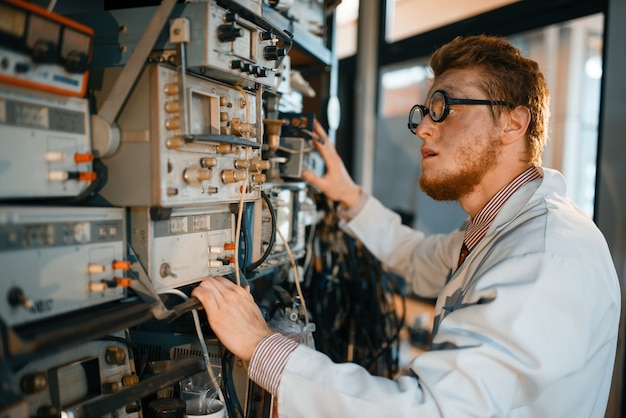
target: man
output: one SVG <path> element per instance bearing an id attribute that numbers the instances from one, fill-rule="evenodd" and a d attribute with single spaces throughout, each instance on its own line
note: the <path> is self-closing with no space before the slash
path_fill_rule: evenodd
<path id="1" fill-rule="evenodd" d="M 192 291 L 203 303 L 215 334 L 234 354 L 250 362 L 250 377 L 277 397 L 279 416 L 290 417 L 568 417 L 603 417 L 607 404 L 617 340 L 620 311 L 620 291 L 617 275 L 605 240 L 592 221 L 567 198 L 564 179 L 557 171 L 539 167 L 547 135 L 549 93 L 536 63 L 525 58 L 508 42 L 498 37 L 476 36 L 454 39 L 435 52 L 430 62 L 435 76 L 424 106 L 418 104 L 410 111 L 409 128 L 421 139 L 422 171 L 420 186 L 434 199 L 457 200 L 470 217 L 469 226 L 450 234 L 426 236 L 401 224 L 400 218 L 355 185 L 319 124 L 315 130 L 321 139 L 315 144 L 328 165 L 326 174 L 320 178 L 307 171 L 302 177 L 339 204 L 344 229 L 364 243 L 373 254 L 406 279 L 418 295 L 437 298 L 432 349 L 411 361 L 409 373 L 394 380 L 372 376 L 355 364 L 334 364 L 324 355 L 269 330 L 248 292 L 223 278 L 209 278 Z"/>

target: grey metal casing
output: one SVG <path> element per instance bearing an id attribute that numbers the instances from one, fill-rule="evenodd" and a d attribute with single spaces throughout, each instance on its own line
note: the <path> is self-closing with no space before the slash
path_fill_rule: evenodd
<path id="1" fill-rule="evenodd" d="M 225 250 L 220 253 L 209 253 L 209 248 L 224 248 L 226 244 L 233 244 L 235 233 L 235 216 L 230 210 L 230 205 L 224 204 L 201 208 L 183 208 L 173 209 L 170 218 L 163 220 L 151 220 L 150 209 L 145 207 L 134 207 L 130 209 L 130 234 L 131 244 L 157 292 L 196 283 L 208 276 L 229 274 L 234 271 L 234 264 L 224 264 L 220 266 L 209 267 L 208 263 L 218 261 L 227 257 L 234 257 L 234 250 Z"/>
<path id="2" fill-rule="evenodd" d="M 177 120 L 178 113 L 166 111 L 166 105 L 177 101 L 179 96 L 166 93 L 167 86 L 177 86 L 177 74 L 175 69 L 163 64 L 150 64 L 144 69 L 118 118 L 117 123 L 121 132 L 121 142 L 118 150 L 112 156 L 102 159 L 107 171 L 107 180 L 100 192 L 101 196 L 115 206 L 139 206 L 178 207 L 201 206 L 213 203 L 234 202 L 240 199 L 240 182 L 226 184 L 222 179 L 222 173 L 235 169 L 235 161 L 256 158 L 260 158 L 260 148 L 237 146 L 232 153 L 218 153 L 220 142 L 199 142 L 185 143 L 179 147 L 168 147 L 168 141 L 177 139 L 180 135 L 180 129 L 166 127 L 173 121 Z M 245 96 L 234 87 L 196 76 L 187 76 L 188 97 L 187 109 L 191 119 L 192 133 L 219 135 L 235 118 L 252 125 L 251 139 L 261 141 L 262 132 L 258 117 L 257 98 L 255 94 L 246 91 Z M 210 179 L 192 184 L 184 180 L 188 170 L 200 169 L 200 160 L 206 157 L 215 158 L 217 163 L 210 170 Z M 96 99 L 102 99 L 120 72 L 120 68 L 112 67 L 104 71 L 101 85 L 96 93 Z M 245 201 L 260 199 L 260 191 L 251 187 L 245 194 Z M 221 106 L 220 101 L 229 103 Z M 221 117 L 228 118 L 224 122 Z"/>
<path id="3" fill-rule="evenodd" d="M 5 299 L 0 305 L 0 315 L 6 325 L 15 326 L 52 317 L 123 298 L 126 294 L 124 287 L 111 287 L 103 291 L 90 291 L 90 284 L 112 281 L 116 277 L 124 276 L 124 271 L 113 270 L 113 261 L 125 261 L 125 213 L 121 208 L 71 207 L 25 207 L 5 206 L 0 208 L 0 264 L 4 275 L 0 283 L 0 294 Z M 18 289 L 32 306 L 28 308 L 22 304 L 9 304 L 9 293 Z M 89 265 L 102 266 L 102 272 L 88 272 Z"/>
<path id="4" fill-rule="evenodd" d="M 2 132 L 0 136 L 0 199 L 59 197 L 70 197 L 77 196 L 89 186 L 88 182 L 68 179 L 64 181 L 51 181 L 47 178 L 51 172 L 92 172 L 92 162 L 78 163 L 73 159 L 76 154 L 92 154 L 88 100 L 45 92 L 38 90 L 0 83 L 0 128 Z M 58 155 L 54 160 L 46 161 L 53 152 Z"/>
<path id="5" fill-rule="evenodd" d="M 47 387 L 40 391 L 24 394 L 27 401 L 30 416 L 38 416 L 39 407 L 55 406 L 77 418 L 85 416 L 80 405 L 87 401 L 91 401 L 106 394 L 102 393 L 104 385 L 117 385 L 121 388 L 123 378 L 133 374 L 134 368 L 126 345 L 119 342 L 109 341 L 91 341 L 78 346 L 56 352 L 47 356 L 42 356 L 28 363 L 16 373 L 15 378 L 21 382 L 34 375 L 40 374 L 47 377 Z M 111 411 L 113 416 L 124 418 L 131 418 L 140 416 L 138 412 L 127 412 L 126 407 Z M 119 352 L 119 364 L 113 364 L 107 361 L 107 352 L 110 348 Z"/>
<path id="6" fill-rule="evenodd" d="M 192 71 L 234 84 L 238 84 L 249 87 L 259 84 L 272 88 L 277 85 L 277 70 L 281 60 L 267 59 L 263 48 L 275 46 L 276 42 L 271 40 L 261 40 L 260 35 L 266 30 L 239 15 L 234 25 L 242 34 L 231 41 L 219 41 L 218 28 L 222 25 L 230 25 L 224 18 L 228 11 L 213 0 L 177 4 L 171 15 L 170 24 L 173 19 L 184 18 L 189 19 L 190 33 L 190 41 L 186 45 L 186 67 Z M 95 30 L 94 43 L 93 68 L 98 69 L 126 64 L 158 6 L 141 7 L 67 15 Z M 175 51 L 177 46 L 169 41 L 169 23 L 162 30 L 154 46 L 154 51 Z M 242 61 L 266 70 L 266 74 L 262 76 L 242 70 L 233 66 L 233 61 Z"/>

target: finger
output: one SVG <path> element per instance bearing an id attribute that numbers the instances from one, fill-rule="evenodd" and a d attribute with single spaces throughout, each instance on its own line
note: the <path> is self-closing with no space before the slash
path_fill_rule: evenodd
<path id="1" fill-rule="evenodd" d="M 211 290 L 204 287 L 198 286 L 192 290 L 191 295 L 195 297 L 200 301 L 207 312 L 210 311 L 215 307 L 219 308 L 220 304 L 214 294 Z"/>
<path id="2" fill-rule="evenodd" d="M 318 176 L 313 172 L 307 169 L 303 169 L 301 175 L 302 179 L 316 186 L 318 186 L 317 185 L 321 179 L 319 176 Z"/>
<path id="3" fill-rule="evenodd" d="M 314 141 L 313 141 L 316 148 L 324 160 L 328 161 L 329 157 L 331 157 L 336 154 L 335 149 L 330 142 L 326 132 L 320 122 L 314 119 L 314 133 L 315 131 Z"/>
<path id="4" fill-rule="evenodd" d="M 314 132 L 317 134 L 319 143 L 324 144 L 328 142 L 328 138 L 326 130 L 324 128 L 320 122 L 316 119 L 314 119 Z"/>
<path id="5" fill-rule="evenodd" d="M 223 303 L 230 303 L 238 300 L 242 297 L 245 297 L 249 299 L 253 299 L 250 289 L 248 284 L 246 287 L 237 285 L 230 280 L 222 276 L 215 276 L 206 279 L 200 283 L 200 286 L 211 290 L 215 296 L 216 299 Z"/>
<path id="6" fill-rule="evenodd" d="M 309 170 L 304 169 L 301 174 L 302 179 L 307 182 L 321 191 L 324 191 L 327 183 L 327 181 L 324 177 L 320 177 L 315 174 Z"/>
<path id="7" fill-rule="evenodd" d="M 199 285 L 200 286 L 209 289 L 209 288 L 220 289 L 231 289 L 238 286 L 226 278 L 218 275 L 219 276 L 211 276 L 204 279 Z"/>
<path id="8" fill-rule="evenodd" d="M 227 314 L 229 307 L 238 306 L 242 296 L 236 294 L 237 287 L 234 289 L 224 283 L 223 278 L 218 278 L 214 277 L 205 280 L 190 293 L 197 298 L 202 304 L 210 320 L 215 320 L 223 315 Z M 252 298 L 251 294 L 247 292 L 242 288 L 238 288 L 242 293 L 243 297 Z"/>
<path id="9" fill-rule="evenodd" d="M 198 297 L 203 304 L 214 303 L 218 308 L 226 302 L 228 285 L 229 281 L 223 277 L 219 276 L 212 277 L 209 277 L 203 280 L 192 292 L 192 296 Z"/>

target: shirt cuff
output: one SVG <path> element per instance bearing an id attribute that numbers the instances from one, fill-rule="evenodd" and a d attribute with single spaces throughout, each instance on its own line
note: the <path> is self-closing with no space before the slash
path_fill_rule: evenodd
<path id="1" fill-rule="evenodd" d="M 351 207 L 347 209 L 341 204 L 338 205 L 337 210 L 337 215 L 342 221 L 347 222 L 351 220 L 362 210 L 366 203 L 369 198 L 369 193 L 362 189 L 358 201 Z"/>
<path id="2" fill-rule="evenodd" d="M 277 395 L 281 376 L 290 355 L 300 344 L 279 333 L 272 333 L 267 336 L 258 344 L 253 353 L 248 372 L 250 379 L 275 396 Z"/>

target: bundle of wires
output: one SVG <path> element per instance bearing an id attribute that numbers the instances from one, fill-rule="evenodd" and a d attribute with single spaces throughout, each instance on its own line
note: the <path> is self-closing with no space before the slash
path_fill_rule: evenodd
<path id="1" fill-rule="evenodd" d="M 399 334 L 404 324 L 405 310 L 405 300 L 402 288 L 402 279 L 385 270 L 381 262 L 370 253 L 361 242 L 343 233 L 339 228 L 335 212 L 330 204 L 330 209 L 317 231 L 313 244 L 315 261 L 306 274 L 305 291 L 316 327 L 315 340 L 317 349 L 325 353 L 335 362 L 352 362 L 361 365 L 374 375 L 389 377 L 394 377 L 398 370 L 399 344 Z"/>

